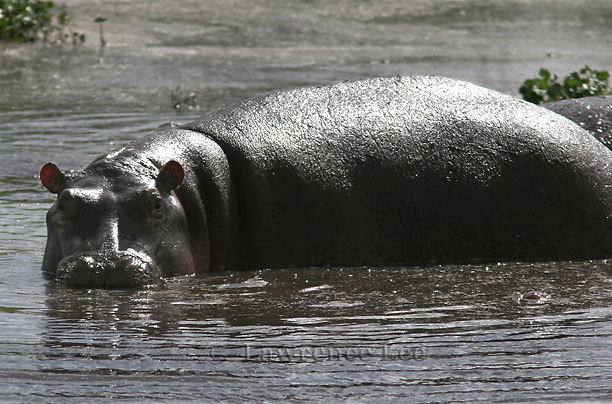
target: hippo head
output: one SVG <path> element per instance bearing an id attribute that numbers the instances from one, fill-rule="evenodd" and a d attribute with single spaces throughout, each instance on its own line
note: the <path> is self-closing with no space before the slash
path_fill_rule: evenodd
<path id="1" fill-rule="evenodd" d="M 194 264 L 187 235 L 187 222 L 183 208 L 174 191 L 182 184 L 185 174 L 181 164 L 171 160 L 160 169 L 155 179 L 144 176 L 127 175 L 120 171 L 89 170 L 65 175 L 54 163 L 45 163 L 40 172 L 41 183 L 51 192 L 57 195 L 57 200 L 49 210 L 46 218 L 48 235 L 42 268 L 47 275 L 63 283 L 84 286 L 130 287 L 151 283 L 163 276 L 194 273 Z"/>

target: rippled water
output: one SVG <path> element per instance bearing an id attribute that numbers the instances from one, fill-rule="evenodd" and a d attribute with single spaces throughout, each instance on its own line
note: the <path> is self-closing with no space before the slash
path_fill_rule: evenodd
<path id="1" fill-rule="evenodd" d="M 400 74 L 439 74 L 467 80 L 514 95 L 520 83 L 543 66 L 563 74 L 584 66 L 612 70 L 612 6 L 606 1 L 417 1 L 411 2 L 323 1 L 150 1 L 145 6 L 123 0 L 110 2 L 77 0 L 66 2 L 74 17 L 75 29 L 89 35 L 85 47 L 0 44 L 0 400 L 22 402 L 177 400 L 188 401 L 409 401 L 430 402 L 612 400 L 612 272 L 608 261 L 395 268 L 319 268 L 215 273 L 167 280 L 162 286 L 139 290 L 73 289 L 46 283 L 39 270 L 45 239 L 44 214 L 54 197 L 42 189 L 36 176 L 41 165 L 50 159 L 65 169 L 80 169 L 102 152 L 146 134 L 165 121 L 188 121 L 198 113 L 178 114 L 171 109 L 169 91 L 179 85 L 196 93 L 203 111 L 264 91 L 364 77 Z M 95 16 L 104 15 L 107 48 L 98 49 Z"/>

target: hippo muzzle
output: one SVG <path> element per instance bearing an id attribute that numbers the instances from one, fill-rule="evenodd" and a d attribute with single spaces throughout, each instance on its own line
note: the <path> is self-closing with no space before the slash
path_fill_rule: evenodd
<path id="1" fill-rule="evenodd" d="M 89 254 L 80 254 L 66 258 L 60 262 L 56 275 L 57 282 L 78 286 L 117 287 L 137 287 L 156 282 L 161 276 L 161 272 L 158 266 L 145 254 L 130 250 L 125 251 L 102 251 Z"/>

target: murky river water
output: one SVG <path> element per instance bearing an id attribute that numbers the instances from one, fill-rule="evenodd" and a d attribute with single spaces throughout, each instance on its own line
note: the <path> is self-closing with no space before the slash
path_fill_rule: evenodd
<path id="1" fill-rule="evenodd" d="M 463 79 L 515 95 L 521 82 L 544 66 L 563 75 L 584 65 L 612 71 L 612 5 L 607 1 L 271 1 L 152 1 L 148 2 L 71 0 L 66 3 L 74 17 L 75 29 L 89 36 L 83 47 L 0 44 L 0 401 L 40 402 L 141 400 L 224 401 L 411 401 L 428 402 L 612 400 L 612 270 L 608 261 L 390 268 L 325 268 L 213 273 L 196 277 L 171 279 L 159 287 L 140 290 L 77 290 L 46 283 L 39 270 L 45 239 L 44 214 L 54 198 L 39 185 L 36 175 L 42 163 L 51 160 L 66 169 L 82 168 L 98 154 L 150 132 L 162 122 L 191 120 L 198 112 L 176 114 L 170 104 L 170 90 L 178 86 L 197 93 L 201 108 L 208 110 L 263 91 L 373 76 L 403 74 L 438 74 Z M 100 51 L 95 16 L 108 17 L 104 26 L 107 47 Z"/>

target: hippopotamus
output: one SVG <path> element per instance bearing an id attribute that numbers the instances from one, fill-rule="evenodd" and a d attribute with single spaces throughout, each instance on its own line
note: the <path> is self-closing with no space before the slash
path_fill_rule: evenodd
<path id="1" fill-rule="evenodd" d="M 542 104 L 546 108 L 551 110 L 575 122 L 588 131 L 607 147 L 612 149 L 612 95 L 596 96 L 574 99 L 570 99 Z"/>
<path id="2" fill-rule="evenodd" d="M 58 198 L 47 214 L 48 237 L 41 269 L 57 281 L 86 286 L 139 286 L 166 277 L 220 269 L 410 265 L 442 263 L 557 260 L 608 257 L 612 252 L 612 152 L 578 125 L 551 111 L 473 84 L 440 77 L 395 77 L 372 79 L 284 91 L 252 98 L 207 114 L 192 122 L 160 126 L 158 130 L 95 159 L 84 170 L 65 173 L 52 163 L 45 164 L 40 171 L 41 183 Z"/>

